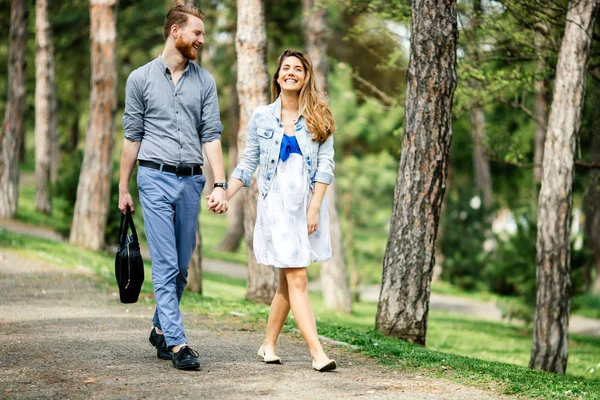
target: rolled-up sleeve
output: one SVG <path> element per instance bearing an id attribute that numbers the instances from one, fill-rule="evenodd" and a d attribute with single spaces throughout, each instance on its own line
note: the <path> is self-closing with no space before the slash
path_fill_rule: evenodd
<path id="1" fill-rule="evenodd" d="M 123 126 L 125 138 L 131 141 L 141 141 L 144 134 L 144 113 L 145 111 L 143 95 L 143 78 L 139 70 L 134 70 L 129 76 L 126 83 L 125 105 L 123 117 Z"/>
<path id="2" fill-rule="evenodd" d="M 223 129 L 223 124 L 221 123 L 216 84 L 211 75 L 209 81 L 207 82 L 205 96 L 204 94 L 202 105 L 202 112 L 201 123 L 199 126 L 199 133 L 202 144 L 216 140 L 220 140 Z"/>
<path id="3" fill-rule="evenodd" d="M 248 124 L 247 131 L 247 138 L 244 152 L 237 166 L 230 177 L 241 180 L 246 188 L 251 185 L 251 179 L 256 169 L 259 162 L 260 150 L 258 138 L 256 130 L 256 120 L 258 113 L 255 111 Z"/>
<path id="4" fill-rule="evenodd" d="M 320 145 L 317 157 L 317 171 L 315 177 L 315 181 L 330 185 L 332 181 L 334 176 L 335 161 L 334 163 L 334 144 L 333 135 L 331 135 L 325 142 Z"/>

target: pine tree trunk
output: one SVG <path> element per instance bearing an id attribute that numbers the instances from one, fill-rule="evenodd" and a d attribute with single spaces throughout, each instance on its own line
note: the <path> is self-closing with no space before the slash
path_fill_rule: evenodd
<path id="1" fill-rule="evenodd" d="M 471 133 L 473 144 L 473 148 L 472 152 L 475 181 L 475 185 L 477 189 L 483 196 L 483 203 L 486 208 L 491 207 L 493 199 L 493 193 L 489 159 L 486 152 L 485 145 L 486 137 L 485 116 L 483 106 L 480 101 L 474 106 L 470 116 Z M 473 56 L 476 63 L 479 63 L 482 57 L 479 38 L 481 35 L 480 29 L 481 19 L 483 12 L 481 0 L 474 0 L 471 21 L 473 38 L 471 45 L 473 48 Z M 470 85 L 479 89 L 481 85 L 478 81 L 471 79 Z"/>
<path id="2" fill-rule="evenodd" d="M 54 98 L 54 66 L 52 38 L 48 16 L 48 7 L 47 0 L 36 0 L 36 64 L 35 119 L 36 199 L 36 211 L 51 214 L 51 203 L 49 186 L 53 171 L 53 166 L 56 162 L 55 157 L 56 135 L 56 109 L 53 104 Z"/>
<path id="3" fill-rule="evenodd" d="M 26 72 L 27 26 L 28 11 L 26 0 L 12 0 L 9 39 L 8 76 L 8 90 L 4 121 L 0 138 L 0 218 L 15 218 L 17 214 L 19 177 L 19 154 L 24 133 L 25 90 Z"/>
<path id="4" fill-rule="evenodd" d="M 91 37 L 91 68 L 90 119 L 86 139 L 84 157 L 79 180 L 73 220 L 69 243 L 94 250 L 101 250 L 104 245 L 104 237 L 109 207 L 112 164 L 112 151 L 114 142 L 117 74 L 116 67 L 116 22 L 117 0 L 92 0 L 90 5 Z"/>
<path id="5" fill-rule="evenodd" d="M 234 252 L 238 249 L 244 234 L 244 206 L 242 196 L 236 196 L 229 203 L 229 209 L 226 215 L 228 227 L 227 231 L 217 249 L 224 251 Z M 231 173 L 237 165 L 238 159 L 238 132 L 240 128 L 239 120 L 240 116 L 239 100 L 237 92 L 237 84 L 234 82 L 231 97 L 231 102 L 229 110 L 229 116 L 231 128 L 231 137 L 229 143 L 229 169 Z"/>
<path id="6" fill-rule="evenodd" d="M 471 113 L 470 118 L 471 128 L 471 132 L 473 143 L 473 163 L 476 187 L 483 196 L 483 205 L 487 208 L 491 207 L 493 199 L 493 193 L 492 184 L 489 161 L 488 157 L 485 151 L 485 140 L 486 136 L 485 119 L 485 115 L 482 106 L 477 105 Z"/>
<path id="7" fill-rule="evenodd" d="M 237 88 L 240 106 L 240 129 L 238 135 L 238 154 L 243 154 L 247 137 L 246 128 L 253 112 L 257 106 L 268 104 L 267 94 L 269 82 L 269 78 L 266 67 L 267 44 L 264 15 L 264 7 L 261 0 L 237 0 L 237 22 L 236 45 L 238 75 L 237 80 Z M 248 257 L 247 299 L 252 301 L 270 304 L 278 284 L 278 275 L 272 266 L 264 266 L 257 263 L 253 250 L 253 235 L 256 217 L 258 189 L 254 178 L 250 189 L 244 190 L 244 219 L 245 239 Z"/>
<path id="8" fill-rule="evenodd" d="M 327 309 L 348 312 L 352 312 L 351 297 L 345 263 L 342 231 L 337 210 L 337 187 L 334 180 L 326 192 L 329 209 L 329 214 L 332 250 L 333 258 L 327 262 L 322 263 L 321 272 L 321 282 L 324 304 Z M 327 57 L 327 24 L 326 11 L 323 6 L 319 6 L 315 0 L 303 0 L 303 33 L 306 52 L 312 61 L 318 90 L 323 93 L 327 93 L 328 62 Z"/>
<path id="9" fill-rule="evenodd" d="M 382 285 L 376 319 L 376 328 L 384 334 L 397 337 L 420 344 L 425 344 L 431 280 L 435 259 L 435 244 L 445 186 L 452 133 L 451 117 L 452 101 L 457 79 L 456 74 L 456 49 L 458 30 L 457 25 L 456 4 L 455 0 L 412 0 L 411 49 L 407 81 L 404 136 L 396 186 L 389 238 L 384 258 Z"/>
<path id="10" fill-rule="evenodd" d="M 202 260 L 202 236 L 200 228 L 200 222 L 198 222 L 198 228 L 196 232 L 196 246 L 191 259 L 190 262 L 188 277 L 188 283 L 185 289 L 193 293 L 203 294 L 203 286 L 202 273 L 203 269 Z"/>
<path id="11" fill-rule="evenodd" d="M 567 366 L 568 342 L 568 327 L 571 291 L 570 268 L 570 222 L 572 202 L 572 189 L 574 174 L 574 155 L 576 139 L 580 126 L 585 90 L 587 65 L 594 21 L 594 14 L 598 4 L 597 0 L 583 0 L 575 2 L 570 1 L 566 27 L 557 64 L 554 95 L 548 122 L 543 161 L 542 184 L 538 200 L 537 254 L 536 258 L 537 270 L 537 287 L 536 308 L 530 368 L 564 374 Z"/>
<path id="12" fill-rule="evenodd" d="M 548 27 L 543 24 L 536 25 L 535 47 L 537 60 L 536 63 L 536 75 L 538 78 L 535 82 L 534 86 L 535 90 L 535 115 L 536 119 L 535 124 L 534 167 L 534 183 L 540 183 L 542 178 L 542 169 L 544 145 L 546 134 L 546 126 L 548 115 L 548 93 L 549 83 L 546 77 L 546 59 L 543 54 L 547 51 L 548 41 L 547 36 L 549 33 Z"/>
<path id="13" fill-rule="evenodd" d="M 592 294 L 596 295 L 600 294 L 600 171 L 595 170 L 591 172 L 589 186 L 585 198 L 584 210 L 585 216 L 585 233 L 587 245 L 592 255 L 592 262 L 587 266 L 585 287 L 586 293 L 591 290 Z M 596 163 L 600 163 L 600 131 L 593 132 L 591 156 L 591 162 Z M 596 276 L 593 283 L 591 279 L 591 272 L 594 265 L 596 270 Z M 600 97 L 596 97 L 596 105 L 600 107 Z M 600 96 L 600 90 L 597 90 L 597 96 Z"/>

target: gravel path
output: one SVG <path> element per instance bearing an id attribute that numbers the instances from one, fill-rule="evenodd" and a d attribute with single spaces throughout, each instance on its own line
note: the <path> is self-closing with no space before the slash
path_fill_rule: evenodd
<path id="1" fill-rule="evenodd" d="M 147 340 L 152 309 L 144 304 L 123 305 L 110 293 L 101 288 L 95 277 L 83 271 L 68 270 L 43 262 L 26 258 L 14 251 L 0 248 L 0 398 L 12 399 L 63 398 L 157 399 L 161 398 L 186 399 L 246 399 L 259 397 L 269 399 L 342 399 L 359 397 L 369 399 L 468 399 L 500 398 L 495 393 L 395 370 L 341 347 L 326 344 L 327 350 L 341 365 L 337 372 L 320 374 L 312 370 L 305 345 L 300 339 L 286 334 L 280 339 L 279 353 L 285 363 L 280 366 L 265 365 L 255 358 L 255 351 L 262 338 L 261 327 L 245 325 L 233 317 L 214 318 L 184 315 L 189 342 L 200 352 L 201 371 L 190 372 L 176 371 L 168 361 L 158 360 Z"/>

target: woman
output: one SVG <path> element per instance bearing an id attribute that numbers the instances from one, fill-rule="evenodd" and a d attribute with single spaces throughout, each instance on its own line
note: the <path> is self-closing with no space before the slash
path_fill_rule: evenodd
<path id="1" fill-rule="evenodd" d="M 258 164 L 259 170 L 257 182 L 260 194 L 257 206 L 257 217 L 254 235 L 254 251 L 258 263 L 276 266 L 279 270 L 279 285 L 271 305 L 265 338 L 258 352 L 259 357 L 267 363 L 281 363 L 275 352 L 276 341 L 291 308 L 298 326 L 309 348 L 313 361 L 312 367 L 318 371 L 328 371 L 337 368 L 336 362 L 327 357 L 318 338 L 315 319 L 308 297 L 306 268 L 311 261 L 320 262 L 331 258 L 331 249 L 327 208 L 325 193 L 333 178 L 334 161 L 333 134 L 335 127 L 331 112 L 325 100 L 317 90 L 311 61 L 305 53 L 287 49 L 280 57 L 272 82 L 272 95 L 275 103 L 257 108 L 249 122 L 246 148 L 243 156 L 228 182 L 227 199 L 231 199 L 243 186 L 250 186 L 252 176 Z"/>

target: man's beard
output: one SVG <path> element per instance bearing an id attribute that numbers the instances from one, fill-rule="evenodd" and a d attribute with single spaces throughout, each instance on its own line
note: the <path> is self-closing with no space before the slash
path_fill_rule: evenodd
<path id="1" fill-rule="evenodd" d="M 193 48 L 192 43 L 188 43 L 184 41 L 182 36 L 179 36 L 176 41 L 175 46 L 178 51 L 182 54 L 182 56 L 188 60 L 195 60 L 197 57 L 197 51 Z"/>

